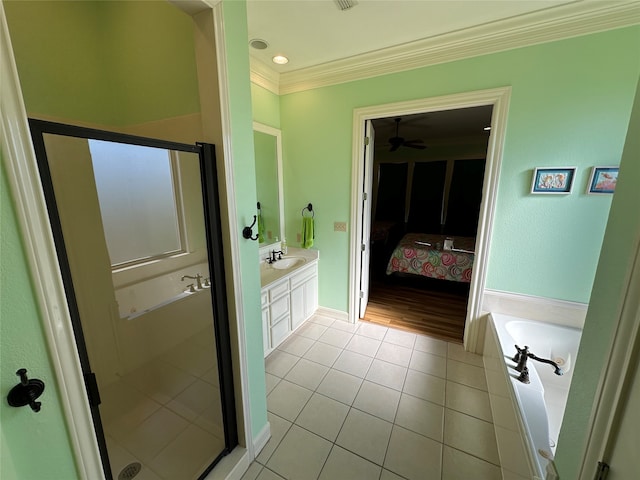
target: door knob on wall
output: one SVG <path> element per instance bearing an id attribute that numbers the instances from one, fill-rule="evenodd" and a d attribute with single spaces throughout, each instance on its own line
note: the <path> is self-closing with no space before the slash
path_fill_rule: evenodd
<path id="1" fill-rule="evenodd" d="M 45 383 L 38 379 L 28 379 L 26 369 L 22 368 L 15 373 L 20 377 L 20 383 L 12 388 L 7 397 L 9 405 L 15 407 L 19 407 L 29 405 L 34 412 L 39 412 L 41 408 L 41 402 L 36 401 L 44 391 Z"/>

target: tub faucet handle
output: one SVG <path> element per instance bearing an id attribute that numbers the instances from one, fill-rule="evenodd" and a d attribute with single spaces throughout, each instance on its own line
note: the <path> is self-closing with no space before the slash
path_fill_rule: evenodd
<path id="1" fill-rule="evenodd" d="M 526 368 L 526 364 L 527 360 L 530 355 L 528 345 L 521 349 L 515 344 L 517 351 L 516 355 L 511 359 L 515 362 L 517 362 L 516 371 L 521 372 Z"/>
<path id="2" fill-rule="evenodd" d="M 517 380 L 525 384 L 529 384 L 530 383 L 528 366 L 527 368 L 526 365 L 521 372 Z"/>

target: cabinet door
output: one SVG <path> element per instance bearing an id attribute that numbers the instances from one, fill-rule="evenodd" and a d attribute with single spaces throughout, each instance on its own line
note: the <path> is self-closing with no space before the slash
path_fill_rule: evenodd
<path id="1" fill-rule="evenodd" d="M 314 314 L 318 307 L 318 282 L 317 277 L 313 277 L 308 281 L 304 284 L 304 319 L 308 319 Z"/>
<path id="2" fill-rule="evenodd" d="M 292 330 L 296 329 L 306 318 L 305 285 L 307 284 L 303 284 L 291 290 L 291 326 Z"/>

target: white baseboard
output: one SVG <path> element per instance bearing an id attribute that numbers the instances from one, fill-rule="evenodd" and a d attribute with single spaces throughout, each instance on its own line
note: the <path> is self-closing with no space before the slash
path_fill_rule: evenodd
<path id="1" fill-rule="evenodd" d="M 251 462 L 248 450 L 238 445 L 230 454 L 222 458 L 216 466 L 205 478 L 205 480 L 241 480 L 244 474 L 247 470 Z"/>
<path id="2" fill-rule="evenodd" d="M 271 437 L 270 428 L 270 424 L 268 421 L 261 431 L 254 437 L 253 441 L 254 453 L 256 457 L 257 457 L 268 441 Z"/>
<path id="3" fill-rule="evenodd" d="M 349 316 L 347 312 L 342 311 L 325 307 L 319 307 L 314 314 L 325 316 L 339 320 L 347 322 L 349 321 Z"/>
<path id="4" fill-rule="evenodd" d="M 494 290 L 484 289 L 482 312 L 500 313 L 528 319 L 578 328 L 582 329 L 585 320 L 588 304 L 554 299 Z"/>

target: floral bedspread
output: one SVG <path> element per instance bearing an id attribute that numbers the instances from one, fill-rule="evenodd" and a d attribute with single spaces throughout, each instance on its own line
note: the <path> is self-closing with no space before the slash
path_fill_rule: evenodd
<path id="1" fill-rule="evenodd" d="M 475 255 L 475 237 L 451 237 L 433 234 L 419 234 L 411 233 L 405 235 L 395 249 L 389 261 L 386 271 L 387 275 L 396 272 L 409 273 L 439 279 L 443 279 L 460 282 L 470 282 Z M 453 238 L 453 250 L 443 250 L 446 238 Z M 436 248 L 440 246 L 440 251 Z"/>

